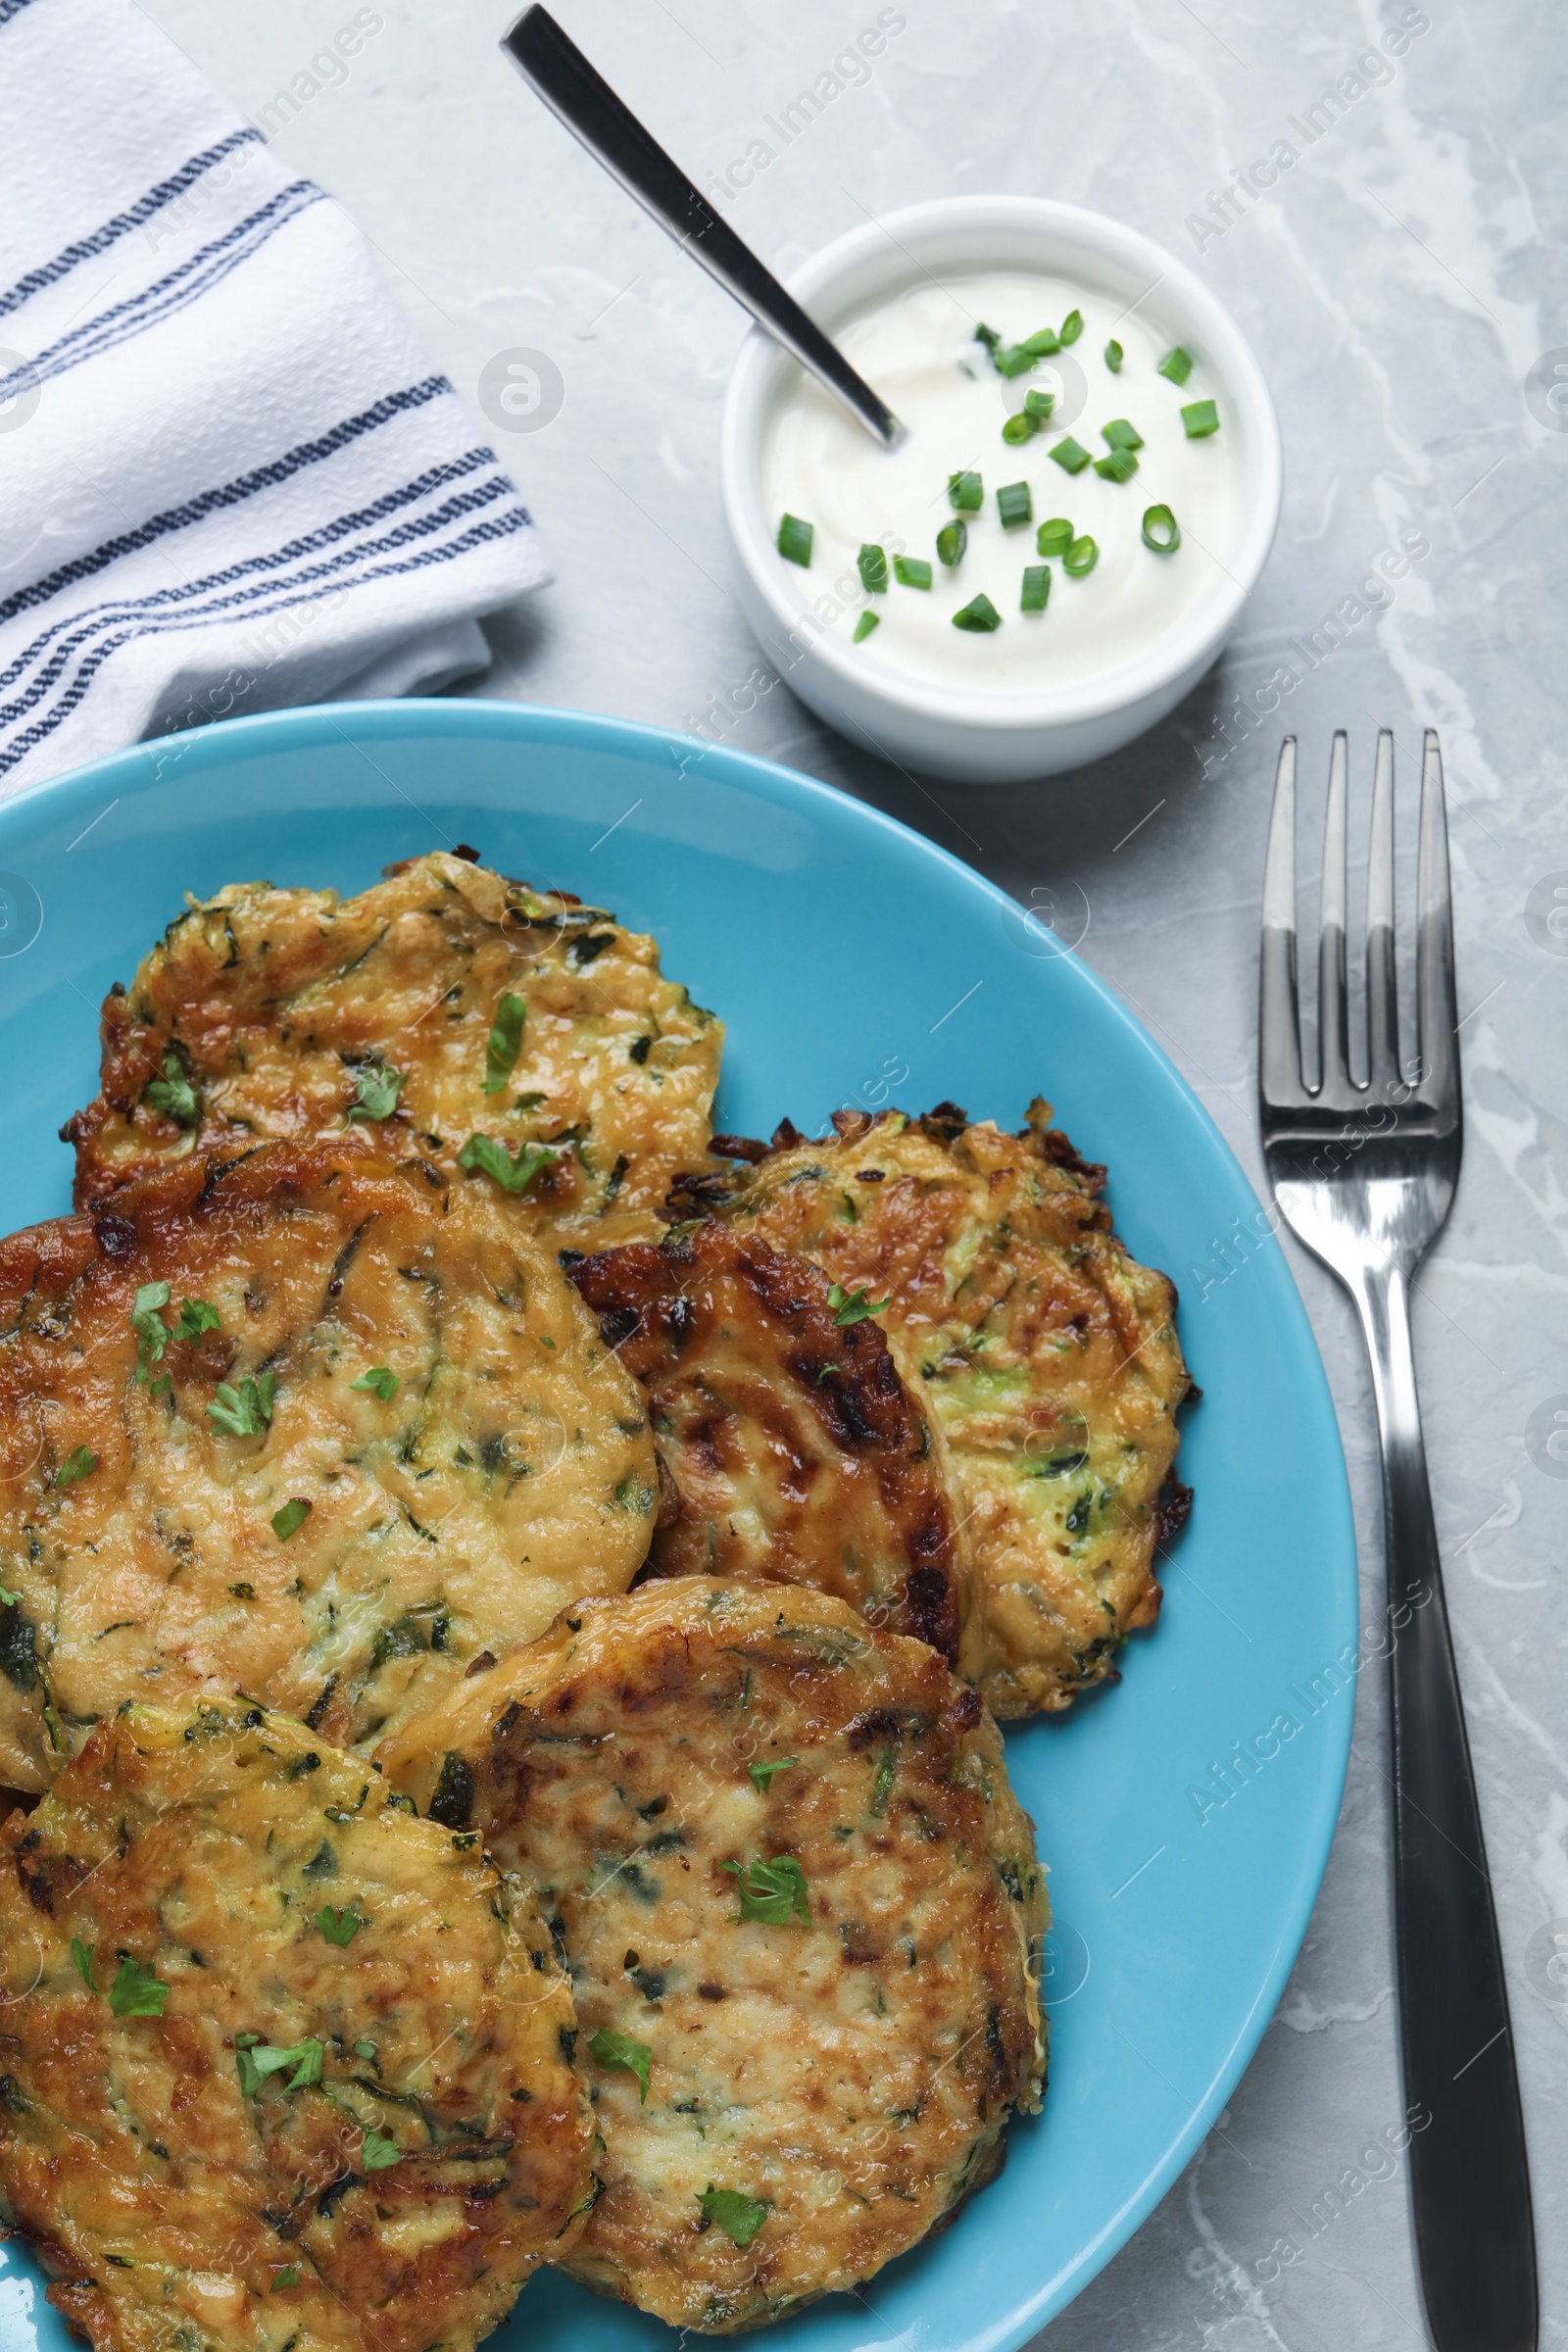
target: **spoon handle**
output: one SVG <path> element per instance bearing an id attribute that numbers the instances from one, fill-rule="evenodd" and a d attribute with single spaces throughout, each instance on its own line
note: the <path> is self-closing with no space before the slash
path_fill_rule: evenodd
<path id="1" fill-rule="evenodd" d="M 800 363 L 850 407 L 875 437 L 891 449 L 904 435 L 900 421 L 799 305 L 732 230 L 638 121 L 543 6 L 533 4 L 516 20 L 501 43 L 545 102 L 606 169 Z"/>

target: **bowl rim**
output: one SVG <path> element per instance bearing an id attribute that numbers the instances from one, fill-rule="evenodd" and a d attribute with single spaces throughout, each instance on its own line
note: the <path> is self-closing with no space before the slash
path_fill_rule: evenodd
<path id="1" fill-rule="evenodd" d="M 973 693 L 866 665 L 831 628 L 820 624 L 799 658 L 828 668 L 851 696 L 943 723 L 1010 734 L 1033 733 L 1110 717 L 1157 696 L 1188 671 L 1198 674 L 1218 652 L 1260 577 L 1277 532 L 1283 494 L 1283 455 L 1276 412 L 1259 364 L 1232 315 L 1187 266 L 1142 232 L 1090 208 L 1029 196 L 973 194 L 926 200 L 858 225 L 820 249 L 786 278 L 788 289 L 813 316 L 826 315 L 845 276 L 880 255 L 887 257 L 886 294 L 891 295 L 921 264 L 906 250 L 910 238 L 968 222 L 978 249 L 965 268 L 984 269 L 987 231 L 1029 229 L 1148 274 L 1205 348 L 1257 454 L 1258 489 L 1224 580 L 1152 645 L 1083 683 Z M 727 387 L 720 431 L 720 482 L 726 517 L 740 563 L 786 639 L 801 627 L 803 612 L 784 592 L 762 504 L 757 453 L 760 417 L 783 367 L 798 365 L 760 325 L 743 342 Z"/>

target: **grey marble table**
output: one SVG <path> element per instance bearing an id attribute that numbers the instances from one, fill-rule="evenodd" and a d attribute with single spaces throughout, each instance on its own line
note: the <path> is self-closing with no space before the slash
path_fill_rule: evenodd
<path id="1" fill-rule="evenodd" d="M 833 71 L 847 35 L 877 19 L 873 0 L 559 0 L 561 18 L 776 270 L 870 216 L 938 193 L 1000 189 L 1066 197 L 1117 214 L 1196 266 L 1238 315 L 1275 389 L 1288 457 L 1284 521 L 1273 561 L 1231 651 L 1168 722 L 1118 758 L 1048 784 L 987 791 L 907 778 L 849 749 L 779 687 L 747 695 L 760 658 L 736 605 L 716 485 L 716 420 L 742 318 L 544 115 L 496 49 L 508 0 L 377 0 L 346 70 L 322 46 L 356 13 L 347 0 L 150 0 L 154 15 L 299 168 L 326 185 L 369 234 L 416 327 L 464 394 L 484 408 L 485 364 L 517 346 L 547 351 L 562 372 L 564 405 L 545 430 L 495 435 L 554 551 L 556 583 L 494 626 L 495 666 L 478 691 L 690 727 L 797 766 L 898 814 L 1016 893 L 1079 908 L 1083 954 L 1159 1037 L 1253 1175 L 1254 943 L 1270 773 L 1282 725 L 1294 727 L 1319 791 L 1333 725 L 1348 725 L 1362 808 L 1376 725 L 1393 726 L 1409 785 L 1424 723 L 1442 728 L 1451 796 L 1469 1140 L 1456 1212 L 1419 1286 L 1418 1342 L 1438 1515 L 1500 1914 L 1536 2179 L 1546 2345 L 1568 2344 L 1568 1983 L 1549 1968 L 1553 1923 L 1568 1943 L 1568 1714 L 1562 1600 L 1568 1464 L 1549 1448 L 1557 1406 L 1568 1415 L 1568 914 L 1565 708 L 1551 616 L 1568 579 L 1568 389 L 1551 401 L 1557 358 L 1568 385 L 1568 169 L 1561 132 L 1568 62 L 1549 13 L 1516 0 L 1269 7 L 1261 0 L 1126 0 L 1071 11 L 1053 0 L 901 0 L 885 49 L 864 80 Z M 1385 1691 L 1365 1676 L 1338 1842 L 1293 1981 L 1224 2122 L 1145 2228 L 1045 2337 L 1054 2352 L 1191 2346 L 1300 2352 L 1423 2342 L 1401 2174 L 1385 2136 L 1401 2112 L 1392 1983 Z M 1381 1593 L 1377 1471 L 1368 1378 L 1347 1301 L 1293 1250 L 1345 1429 L 1369 1607 Z M 1373 566 L 1407 538 L 1424 550 L 1391 588 Z M 1190 1297 L 1205 1270 L 1170 1268 Z"/>

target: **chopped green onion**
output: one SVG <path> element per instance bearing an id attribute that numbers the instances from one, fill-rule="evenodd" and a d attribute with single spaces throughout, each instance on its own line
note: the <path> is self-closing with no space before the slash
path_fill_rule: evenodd
<path id="1" fill-rule="evenodd" d="M 862 543 L 858 554 L 857 563 L 862 586 L 869 595 L 885 593 L 888 586 L 888 569 L 885 552 L 878 543 Z"/>
<path id="2" fill-rule="evenodd" d="M 1046 610 L 1050 594 L 1051 574 L 1049 564 L 1028 565 L 1023 569 L 1019 611 L 1027 612 L 1041 612 Z"/>
<path id="3" fill-rule="evenodd" d="M 808 567 L 811 562 L 814 525 L 787 513 L 781 518 L 776 540 L 777 550 L 783 559 L 804 567 Z"/>
<path id="4" fill-rule="evenodd" d="M 999 517 L 1003 528 L 1008 529 L 1028 524 L 1032 519 L 1032 501 L 1028 483 L 1020 481 L 1000 487 L 997 493 Z"/>
<path id="5" fill-rule="evenodd" d="M 1152 506 L 1143 515 L 1142 532 L 1143 543 L 1154 552 L 1164 554 L 1175 552 L 1181 543 L 1181 532 L 1171 508 L 1166 504 Z"/>
<path id="6" fill-rule="evenodd" d="M 1113 338 L 1104 346 L 1103 358 L 1107 368 L 1114 373 L 1120 373 L 1124 357 L 1123 348 L 1118 341 Z"/>
<path id="7" fill-rule="evenodd" d="M 1078 474 L 1091 463 L 1091 453 L 1069 434 L 1053 446 L 1049 453 L 1050 457 L 1069 474 Z"/>
<path id="8" fill-rule="evenodd" d="M 1000 345 L 1003 337 L 995 330 L 982 322 L 976 325 L 973 339 L 982 343 L 993 354 Z"/>
<path id="9" fill-rule="evenodd" d="M 1025 396 L 1025 413 L 1040 423 L 1051 416 L 1055 404 L 1055 394 L 1042 389 L 1030 389 Z"/>
<path id="10" fill-rule="evenodd" d="M 1063 567 L 1070 577 L 1082 578 L 1092 571 L 1098 562 L 1100 550 L 1093 536 L 1083 535 L 1074 540 L 1063 559 Z"/>
<path id="11" fill-rule="evenodd" d="M 1036 418 L 1026 410 L 1009 416 L 1004 421 L 1002 428 L 1002 437 L 1008 445 L 1017 445 L 1030 439 L 1037 428 Z"/>
<path id="12" fill-rule="evenodd" d="M 1032 369 L 1037 364 L 1037 357 L 1024 346 L 1015 345 L 993 353 L 993 364 L 999 373 L 1009 379 Z"/>
<path id="13" fill-rule="evenodd" d="M 1186 384 L 1192 370 L 1193 361 L 1184 348 L 1177 346 L 1167 353 L 1158 365 L 1157 372 L 1178 386 Z"/>
<path id="14" fill-rule="evenodd" d="M 947 568 L 955 567 L 962 559 L 966 546 L 967 533 L 965 524 L 960 519 L 943 527 L 937 534 L 936 547 L 939 560 Z"/>
<path id="15" fill-rule="evenodd" d="M 1083 332 L 1084 323 L 1081 313 L 1076 308 L 1068 314 L 1059 331 L 1061 344 L 1065 347 L 1076 341 Z"/>
<path id="16" fill-rule="evenodd" d="M 1187 438 L 1203 438 L 1218 430 L 1219 418 L 1215 402 L 1210 399 L 1184 406 L 1180 412 Z"/>
<path id="17" fill-rule="evenodd" d="M 894 577 L 902 584 L 915 589 L 929 590 L 932 584 L 933 574 L 931 564 L 923 559 L 914 559 L 899 555 L 894 558 Z"/>
<path id="18" fill-rule="evenodd" d="M 1119 417 L 1102 427 L 1102 437 L 1112 448 L 1124 448 L 1135 451 L 1145 446 L 1144 438 L 1128 420 Z"/>
<path id="19" fill-rule="evenodd" d="M 1037 534 L 1037 551 L 1044 558 L 1064 556 L 1071 545 L 1074 537 L 1073 525 L 1066 517 L 1046 519 L 1039 527 Z"/>
<path id="20" fill-rule="evenodd" d="M 1139 468 L 1138 459 L 1131 449 L 1118 447 L 1112 449 L 1105 457 L 1095 462 L 1095 471 L 1102 478 L 1120 483 L 1127 481 Z"/>
<path id="21" fill-rule="evenodd" d="M 1024 338 L 1019 347 L 1037 358 L 1053 355 L 1059 350 L 1062 339 L 1054 328 L 1045 327 Z"/>
<path id="22" fill-rule="evenodd" d="M 980 471 L 964 470 L 949 475 L 948 494 L 951 506 L 959 513 L 979 512 L 983 502 L 983 485 Z"/>
<path id="23" fill-rule="evenodd" d="M 982 592 L 973 599 L 970 604 L 953 615 L 953 625 L 968 632 L 989 633 L 1001 626 L 1002 616 L 988 597 Z"/>
<path id="24" fill-rule="evenodd" d="M 860 644 L 873 632 L 880 622 L 880 614 L 871 611 L 864 611 L 858 617 L 853 636 L 852 643 Z"/>

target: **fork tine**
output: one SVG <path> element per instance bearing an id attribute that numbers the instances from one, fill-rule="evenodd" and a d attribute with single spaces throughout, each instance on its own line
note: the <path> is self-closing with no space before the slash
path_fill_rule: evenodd
<path id="1" fill-rule="evenodd" d="M 1369 1043 L 1368 1065 L 1370 1087 L 1391 1102 L 1400 1077 L 1395 947 L 1394 818 L 1394 739 L 1391 730 L 1381 729 L 1378 738 L 1371 823 L 1367 891 L 1366 989 Z"/>
<path id="2" fill-rule="evenodd" d="M 1345 730 L 1336 730 L 1333 739 L 1325 829 L 1321 890 L 1318 987 L 1320 1090 L 1325 1096 L 1348 1091 L 1347 958 L 1346 955 L 1348 744 Z"/>
<path id="3" fill-rule="evenodd" d="M 1418 869 L 1417 1000 L 1421 1096 L 1434 1106 L 1457 1109 L 1459 1093 L 1456 994 L 1447 832 L 1441 752 L 1437 732 L 1428 728 L 1425 732 Z"/>
<path id="4" fill-rule="evenodd" d="M 1284 738 L 1278 762 L 1264 875 L 1260 962 L 1259 1035 L 1260 1091 L 1264 1103 L 1297 1108 L 1306 1099 L 1301 1073 L 1298 999 L 1295 856 L 1297 739 L 1292 733 Z"/>

